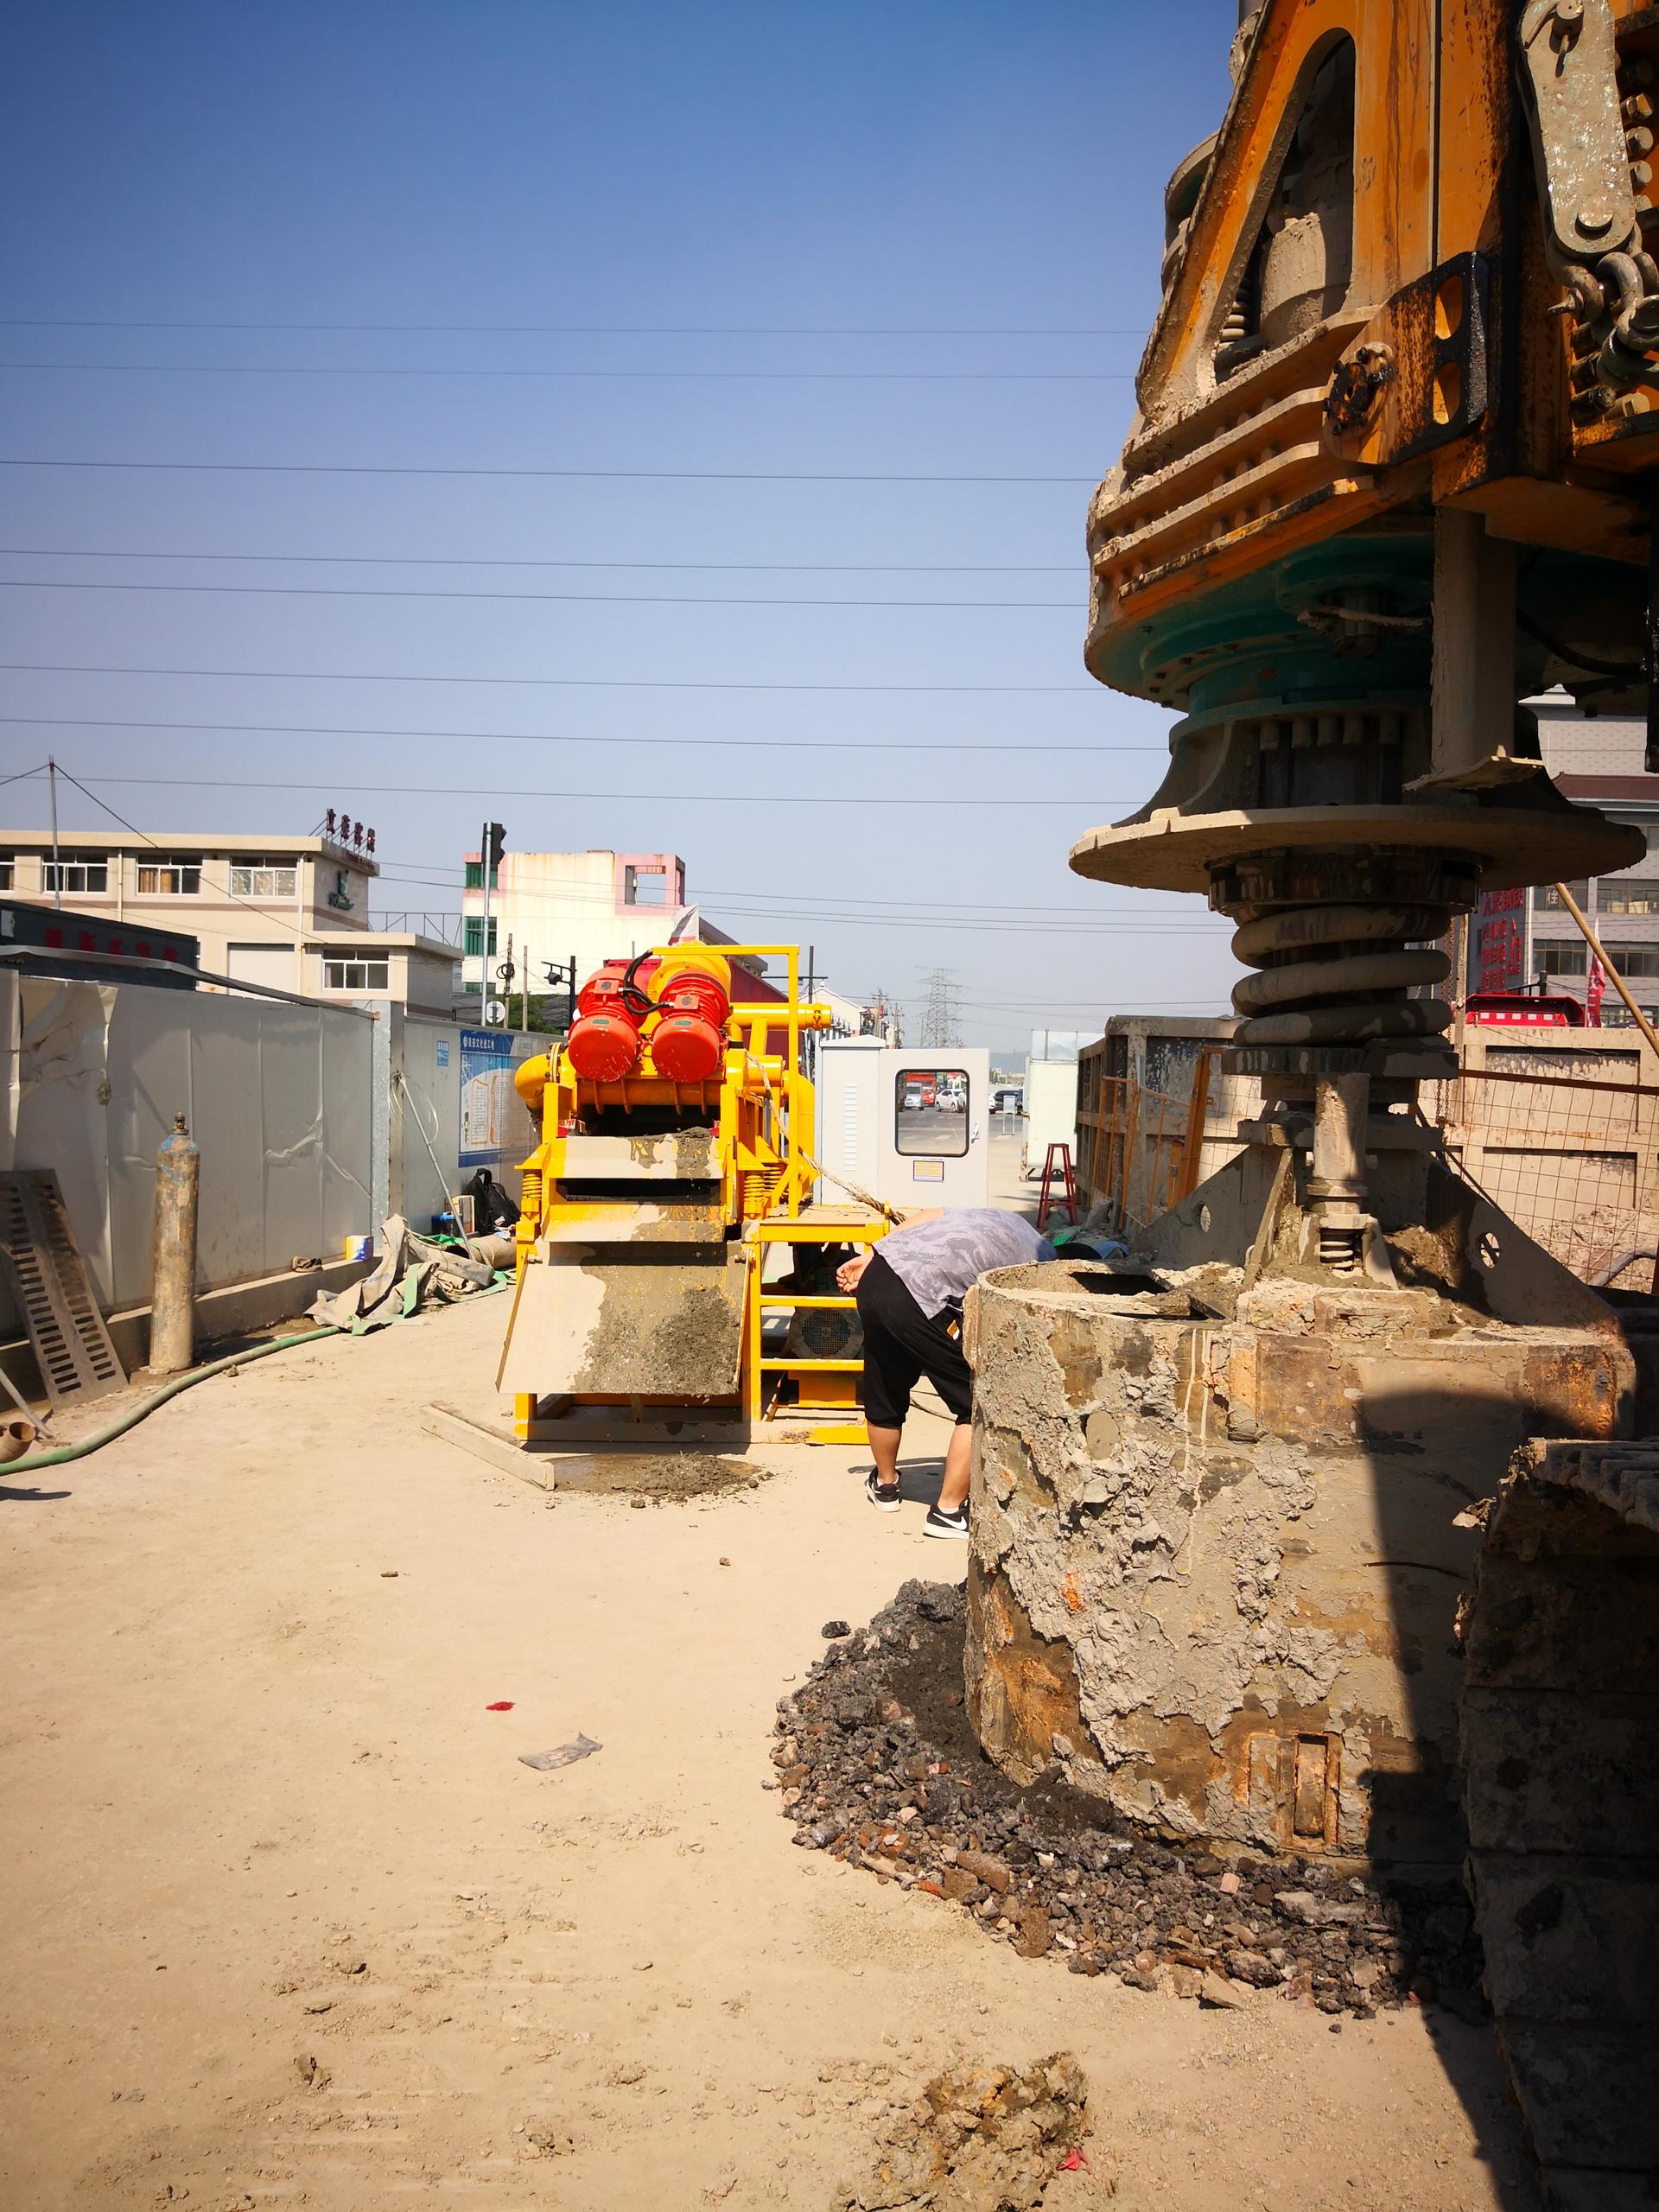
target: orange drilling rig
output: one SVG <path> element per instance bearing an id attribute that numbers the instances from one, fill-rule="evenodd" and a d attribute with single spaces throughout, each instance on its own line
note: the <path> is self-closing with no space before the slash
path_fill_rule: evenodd
<path id="1" fill-rule="evenodd" d="M 1560 684 L 1588 706 L 1648 715 L 1649 770 L 1659 769 L 1659 274 L 1654 151 L 1659 10 L 1629 0 L 1268 0 L 1241 10 L 1226 115 L 1169 180 L 1162 299 L 1137 376 L 1138 415 L 1089 513 L 1090 671 L 1116 690 L 1176 709 L 1166 777 L 1143 809 L 1080 838 L 1071 863 L 1084 877 L 1200 895 L 1234 922 L 1241 1025 L 1228 1056 L 1263 1096 L 1231 1162 L 1149 1226 L 1133 1269 L 1068 1265 L 988 1277 L 969 1302 L 977 1423 L 968 1662 L 969 1704 L 986 1750 L 1022 1779 L 1053 1766 L 1128 1818 L 1211 1849 L 1468 1878 L 1503 2050 L 1553 2202 L 1575 2210 L 1651 2202 L 1659 2150 L 1649 2082 L 1659 2030 L 1651 1857 L 1659 1815 L 1649 1657 L 1659 1636 L 1659 1465 L 1653 1311 L 1615 1306 L 1567 1274 L 1445 1156 L 1417 1088 L 1455 1071 L 1446 999 L 1452 924 L 1485 892 L 1617 872 L 1644 858 L 1641 833 L 1567 802 L 1545 772 L 1528 696 Z"/>

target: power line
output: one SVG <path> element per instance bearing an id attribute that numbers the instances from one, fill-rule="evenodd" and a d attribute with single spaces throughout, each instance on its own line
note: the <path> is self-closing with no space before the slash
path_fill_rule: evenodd
<path id="1" fill-rule="evenodd" d="M 715 335 L 844 337 L 896 336 L 1025 338 L 1029 337 L 1144 337 L 1147 327 L 1020 327 L 838 326 L 629 326 L 467 323 L 464 322 L 367 322 L 97 319 L 0 318 L 0 328 L 247 331 L 267 333 L 386 333 L 407 334 L 462 334 L 523 335 Z"/>
<path id="2" fill-rule="evenodd" d="M 332 791 L 345 779 L 354 791 L 378 795 L 465 797 L 480 795 L 478 782 L 459 786 L 427 786 L 406 784 L 373 785 L 337 777 L 328 783 L 290 778 L 279 780 L 146 777 L 99 777 L 99 782 L 105 786 Z M 708 792 L 609 791 L 511 788 L 489 785 L 488 795 L 496 800 L 626 801 L 636 805 L 647 799 L 655 804 L 759 804 L 775 807 L 780 802 L 772 792 L 712 793 Z M 1133 803 L 1121 799 L 1087 800 L 1071 798 L 968 798 L 937 795 L 913 798 L 882 797 L 880 806 L 944 807 L 948 806 L 1027 807 L 1060 806 L 1080 810 L 1111 808 Z M 817 793 L 812 804 L 870 806 L 867 794 Z"/>
<path id="3" fill-rule="evenodd" d="M 887 935 L 933 935 L 944 929 L 953 939 L 964 933 L 987 933 L 1007 938 L 1023 934 L 1046 941 L 1065 938 L 1203 938 L 1218 944 L 1225 943 L 1224 929 L 1207 921 L 1133 920 L 1078 925 L 1014 920 L 995 917 L 976 920 L 878 912 L 859 914 L 821 911 L 808 899 L 757 903 L 735 894 L 710 893 L 691 903 L 712 907 L 723 916 L 757 921 L 779 919 L 787 928 L 877 929 Z M 378 882 L 393 892 L 424 887 L 454 893 L 461 888 L 452 879 L 432 886 L 411 885 L 410 880 L 383 870 Z"/>
<path id="4" fill-rule="evenodd" d="M 26 372 L 300 378 L 458 378 L 524 381 L 728 381 L 963 383 L 1030 382 L 1084 384 L 1134 380 L 1130 372 L 1020 370 L 848 370 L 533 367 L 448 365 L 274 365 L 0 360 L 0 372 Z"/>
<path id="5" fill-rule="evenodd" d="M 1190 1002 L 1161 998 L 1137 1002 L 1109 995 L 1084 1001 L 1048 997 L 1001 1001 L 965 1001 L 969 1011 L 995 1014 L 1018 1014 L 1062 1007 L 1090 1014 L 1097 1008 L 1113 1012 L 1151 1011 L 1155 1012 L 1185 1011 L 1210 1012 L 1225 1019 L 1233 1011 L 1221 993 Z"/>
<path id="6" fill-rule="evenodd" d="M 1166 746 L 1076 745 L 1036 740 L 1014 742 L 951 741 L 930 744 L 912 741 L 783 739 L 696 738 L 673 734 L 654 737 L 591 736 L 498 730 L 416 728 L 378 729 L 357 726 L 271 724 L 210 721 L 146 720 L 51 715 L 0 715 L 0 726 L 235 734 L 515 742 L 710 749 L 819 750 L 960 754 L 969 753 L 1025 754 L 1036 752 L 1106 755 L 1128 752 L 1166 753 Z"/>
<path id="7" fill-rule="evenodd" d="M 699 470 L 596 469 L 413 464 L 239 463 L 181 461 L 0 457 L 0 467 L 139 472 L 335 475 L 359 477 L 414 476 L 435 478 L 578 480 L 912 484 L 926 486 L 1092 486 L 1098 480 L 1091 476 L 1009 474 L 927 474 L 917 473 Z"/>
<path id="8" fill-rule="evenodd" d="M 1183 894 L 1167 894 L 1179 902 L 1166 907 L 1106 909 L 1035 904 L 996 904 L 996 916 L 1088 918 L 1097 912 L 1176 918 L 1192 911 L 1192 900 Z M 982 917 L 986 912 L 986 900 L 956 902 L 943 899 L 908 899 L 884 893 L 876 903 L 883 909 L 909 910 L 952 919 L 959 913 Z M 691 905 L 708 899 L 769 901 L 773 910 L 797 903 L 802 896 L 798 889 L 780 891 L 711 887 L 700 888 Z M 397 869 L 441 868 L 460 864 L 395 857 L 382 863 L 380 880 L 459 887 L 448 878 L 397 873 Z M 863 913 L 871 910 L 872 900 L 863 896 L 814 893 L 804 895 L 813 907 L 851 907 Z M 561 893 L 562 899 L 588 901 L 613 912 L 613 892 L 609 888 L 589 890 L 573 885 Z"/>
<path id="9" fill-rule="evenodd" d="M 1161 1010 L 1198 1010 L 1216 1012 L 1224 1017 L 1233 1013 L 1224 993 L 1219 991 L 1209 997 L 1186 1002 L 1165 999 L 1138 1002 L 1122 1000 L 1109 994 L 1084 999 L 1050 996 L 1024 1000 L 971 1000 L 965 1001 L 970 1011 L 990 1013 L 1019 1013 L 1039 1008 L 1063 1007 L 1086 1014 L 1098 1008 L 1128 1011 L 1139 1007 Z"/>
<path id="10" fill-rule="evenodd" d="M 121 827 L 154 849 L 165 853 L 168 849 L 127 820 L 60 763 L 54 763 L 56 772 Z M 284 917 L 254 901 L 244 898 L 227 888 L 224 894 L 233 902 L 288 931 L 297 941 L 313 932 L 287 920 Z"/>
<path id="11" fill-rule="evenodd" d="M 528 569 L 569 569 L 688 573 L 755 573 L 954 575 L 1077 575 L 1080 564 L 970 564 L 840 563 L 601 561 L 580 559 L 463 556 L 395 556 L 382 554 L 308 554 L 232 551 L 134 550 L 39 547 L 0 549 L 0 556 L 116 559 L 133 561 L 178 560 L 284 564 L 470 567 Z"/>
<path id="12" fill-rule="evenodd" d="M 140 667 L 111 664 L 0 663 L 0 668 L 9 672 L 84 673 L 223 679 L 457 684 L 515 687 L 778 692 L 995 696 L 1100 696 L 1100 687 L 1094 683 L 1058 685 L 925 684 L 773 682 L 770 681 L 527 677 L 439 673 L 429 674 L 209 668 Z"/>
<path id="13" fill-rule="evenodd" d="M 0 588 L 82 592 L 124 592 L 167 594 L 339 597 L 529 603 L 620 604 L 747 607 L 964 611 L 1060 610 L 1078 616 L 1084 610 L 1080 601 L 1048 602 L 993 601 L 741 597 L 706 595 L 604 593 L 524 592 L 378 587 L 165 582 L 140 580 L 77 580 L 0 578 Z"/>

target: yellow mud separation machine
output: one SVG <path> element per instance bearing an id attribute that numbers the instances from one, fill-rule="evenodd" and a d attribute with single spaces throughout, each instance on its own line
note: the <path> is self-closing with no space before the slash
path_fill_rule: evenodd
<path id="1" fill-rule="evenodd" d="M 514 1434 L 525 1446 L 619 1441 L 740 1442 L 776 1421 L 774 1433 L 810 1441 L 862 1441 L 856 1386 L 861 1366 L 853 1301 L 835 1290 L 834 1268 L 850 1249 L 875 1241 L 889 1224 L 874 1207 L 814 1205 L 814 1085 L 801 1067 L 803 1038 L 830 1025 L 829 1009 L 801 1001 L 798 947 L 687 944 L 606 963 L 583 986 L 564 1045 L 520 1066 L 516 1086 L 540 1127 L 541 1142 L 524 1164 L 512 1314 L 498 1382 L 513 1398 Z M 753 961 L 773 956 L 786 963 L 785 995 L 753 1002 Z"/>

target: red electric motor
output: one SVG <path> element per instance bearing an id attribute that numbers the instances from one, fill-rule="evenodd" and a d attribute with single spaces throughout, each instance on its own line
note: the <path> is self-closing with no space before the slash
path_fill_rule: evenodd
<path id="1" fill-rule="evenodd" d="M 699 945 L 672 949 L 661 962 L 655 995 L 662 1011 L 649 1036 L 652 1061 L 659 1075 L 680 1084 L 702 1083 L 720 1074 L 727 1044 L 726 1026 L 731 1009 L 729 965 L 723 957 Z"/>
<path id="2" fill-rule="evenodd" d="M 599 1082 L 620 1080 L 636 1069 L 641 1052 L 640 1027 L 648 1011 L 650 980 L 658 964 L 654 960 L 639 963 L 631 986 L 626 982 L 632 962 L 620 958 L 606 962 L 582 987 L 577 998 L 577 1014 L 565 1046 L 570 1065 L 579 1077 Z"/>

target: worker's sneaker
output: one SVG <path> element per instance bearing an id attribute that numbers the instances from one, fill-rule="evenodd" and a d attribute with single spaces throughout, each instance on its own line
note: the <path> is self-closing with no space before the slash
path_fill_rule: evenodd
<path id="1" fill-rule="evenodd" d="M 966 1505 L 945 1510 L 936 1504 L 929 1509 L 924 1525 L 924 1535 L 933 1538 L 966 1540 L 969 1532 Z"/>
<path id="2" fill-rule="evenodd" d="M 880 1483 L 876 1470 L 872 1467 L 867 1478 L 865 1487 L 869 1502 L 880 1511 L 892 1512 L 900 1510 L 903 1502 L 900 1484 L 897 1482 L 889 1486 Z"/>

